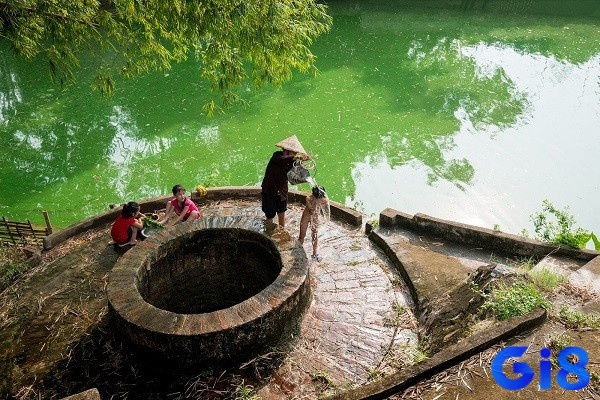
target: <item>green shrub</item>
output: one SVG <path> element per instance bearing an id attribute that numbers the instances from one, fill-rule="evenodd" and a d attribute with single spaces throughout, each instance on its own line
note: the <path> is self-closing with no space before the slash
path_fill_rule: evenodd
<path id="1" fill-rule="evenodd" d="M 600 242 L 594 233 L 590 232 L 579 227 L 574 229 L 575 220 L 573 215 L 568 212 L 568 206 L 563 210 L 558 209 L 547 199 L 543 201 L 543 207 L 541 212 L 532 214 L 531 218 L 534 225 L 537 239 L 542 241 L 564 245 L 574 248 L 580 249 L 585 248 L 588 242 L 592 240 L 596 250 L 600 251 Z M 549 217 L 550 213 L 554 218 Z"/>
<path id="2" fill-rule="evenodd" d="M 549 303 L 539 291 L 533 283 L 519 281 L 511 285 L 502 283 L 492 290 L 488 297 L 482 306 L 484 310 L 491 311 L 498 320 L 505 320 L 515 316 L 523 315 L 539 307 L 549 308 Z"/>

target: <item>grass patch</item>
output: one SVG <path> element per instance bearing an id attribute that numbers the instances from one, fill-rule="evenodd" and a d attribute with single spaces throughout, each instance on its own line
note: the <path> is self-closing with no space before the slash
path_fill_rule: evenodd
<path id="1" fill-rule="evenodd" d="M 552 271 L 547 268 L 540 268 L 542 269 L 529 271 L 528 275 L 532 282 L 538 286 L 541 290 L 548 292 L 552 292 L 559 286 L 568 280 L 562 275 L 558 273 Z"/>
<path id="2" fill-rule="evenodd" d="M 540 292 L 534 283 L 519 281 L 511 285 L 505 282 L 501 282 L 497 287 L 493 288 L 482 306 L 483 310 L 490 311 L 499 320 L 505 320 L 515 316 L 520 316 L 532 311 L 538 307 L 550 308 L 550 304 Z"/>
<path id="3" fill-rule="evenodd" d="M 600 315 L 594 313 L 588 314 L 578 311 L 569 309 L 567 305 L 562 305 L 558 313 L 558 318 L 563 325 L 568 329 L 580 330 L 587 329 L 600 329 Z"/>
<path id="4" fill-rule="evenodd" d="M 368 371 L 367 380 L 369 382 L 377 381 L 381 379 L 384 375 L 383 372 L 375 369 L 372 369 Z"/>
<path id="5" fill-rule="evenodd" d="M 516 270 L 521 271 L 527 272 L 532 270 L 539 261 L 533 256 L 529 257 L 507 258 L 502 258 L 492 254 L 490 257 L 490 263 L 501 264 L 505 265 Z"/>
<path id="6" fill-rule="evenodd" d="M 428 359 L 427 353 L 423 350 L 427 343 L 424 341 L 415 346 L 408 344 L 397 347 L 391 350 L 387 362 L 390 366 L 398 370 L 421 363 Z"/>
<path id="7" fill-rule="evenodd" d="M 357 251 L 362 249 L 362 247 L 360 243 L 355 241 L 355 242 L 352 243 L 349 248 L 350 248 L 351 251 Z"/>
<path id="8" fill-rule="evenodd" d="M 255 392 L 254 388 L 250 385 L 246 385 L 243 380 L 235 387 L 234 395 L 236 400 L 260 400 L 260 398 Z"/>

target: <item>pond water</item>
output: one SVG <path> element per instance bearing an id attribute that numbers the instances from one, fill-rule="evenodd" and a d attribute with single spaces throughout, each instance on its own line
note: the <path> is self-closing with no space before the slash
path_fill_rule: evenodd
<path id="1" fill-rule="evenodd" d="M 440 1 L 328 2 L 335 22 L 331 31 L 313 44 L 320 73 L 317 77 L 299 75 L 280 89 L 268 88 L 259 93 L 243 88 L 248 103 L 211 119 L 201 114 L 206 97 L 207 87 L 199 79 L 195 60 L 175 66 L 168 74 L 156 73 L 131 81 L 119 81 L 116 95 L 107 99 L 90 90 L 91 70 L 83 69 L 77 83 L 63 89 L 49 82 L 46 63 L 15 60 L 4 43 L 0 49 L 0 139 L 2 143 L 0 185 L 0 214 L 15 220 L 29 219 L 43 225 L 42 210 L 48 210 L 54 226 L 60 228 L 108 209 L 107 205 L 167 194 L 176 182 L 192 189 L 199 183 L 214 185 L 260 185 L 266 163 L 278 141 L 294 133 L 316 160 L 315 179 L 327 189 L 329 198 L 375 216 L 387 206 L 412 214 L 416 212 L 518 234 L 524 227 L 533 233 L 530 215 L 541 210 L 544 198 L 572 213 L 581 227 L 600 233 L 600 181 L 596 176 L 596 158 L 600 151 L 600 15 L 596 1 L 566 2 L 535 0 L 524 2 L 476 1 L 449 1 L 445 10 L 433 6 Z M 297 188 L 309 192 L 308 184 Z"/>

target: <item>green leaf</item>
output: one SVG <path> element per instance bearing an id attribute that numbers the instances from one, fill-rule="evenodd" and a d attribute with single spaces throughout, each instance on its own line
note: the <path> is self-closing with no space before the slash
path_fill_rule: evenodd
<path id="1" fill-rule="evenodd" d="M 594 245 L 596 251 L 600 251 L 600 241 L 594 233 L 592 231 L 591 236 L 591 238 L 594 244 Z"/>

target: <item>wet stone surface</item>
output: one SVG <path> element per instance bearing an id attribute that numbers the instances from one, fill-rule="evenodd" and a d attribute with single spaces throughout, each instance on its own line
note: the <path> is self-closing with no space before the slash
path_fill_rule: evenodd
<path id="1" fill-rule="evenodd" d="M 363 227 L 350 226 L 335 220 L 322 225 L 319 235 L 319 252 L 323 261 L 309 260 L 310 278 L 313 299 L 299 327 L 293 330 L 292 347 L 264 386 L 257 393 L 263 398 L 315 398 L 328 391 L 362 384 L 368 380 L 370 371 L 384 368 L 386 355 L 395 344 L 416 343 L 416 335 L 386 322 L 393 318 L 395 306 L 410 307 L 406 291 L 385 256 L 368 240 Z M 85 352 L 101 352 L 104 345 L 87 343 L 88 338 L 106 329 L 107 313 L 106 289 L 111 269 L 121 255 L 110 246 L 109 225 L 74 237 L 44 255 L 45 260 L 39 267 L 3 295 L 0 311 L 3 317 L 0 333 L 0 370 L 3 393 L 15 393 L 25 386 L 32 385 L 32 393 L 45 391 L 43 380 L 55 375 L 61 375 L 60 368 L 75 364 L 74 356 L 89 362 L 96 356 Z M 201 205 L 204 216 L 239 216 L 264 218 L 258 202 L 238 200 L 209 202 Z M 303 206 L 292 204 L 287 214 L 287 231 L 296 238 Z M 61 397 L 87 388 L 83 382 L 70 382 L 71 390 L 62 379 Z M 309 236 L 304 245 L 307 254 L 313 254 Z M 100 347 L 88 350 L 88 345 Z"/>
<path id="2" fill-rule="evenodd" d="M 308 310 L 301 325 L 299 339 L 269 384 L 259 391 L 260 396 L 273 399 L 300 396 L 317 397 L 323 390 L 363 384 L 368 381 L 370 372 L 382 367 L 390 348 L 396 345 L 416 344 L 416 334 L 399 333 L 398 327 L 387 323 L 393 317 L 395 306 L 411 307 L 407 293 L 386 257 L 369 241 L 362 227 L 355 227 L 335 221 L 331 221 L 320 226 L 318 252 L 323 259 L 319 262 L 312 260 L 310 268 L 313 301 Z M 231 208 L 225 204 L 205 210 L 204 214 L 232 215 L 239 213 L 261 217 L 263 213 L 254 206 Z M 286 229 L 293 234 L 298 232 L 302 206 L 291 205 L 286 216 Z M 303 245 L 307 254 L 312 254 L 312 246 L 309 236 Z M 320 386 L 318 381 L 326 381 L 326 388 Z"/>

